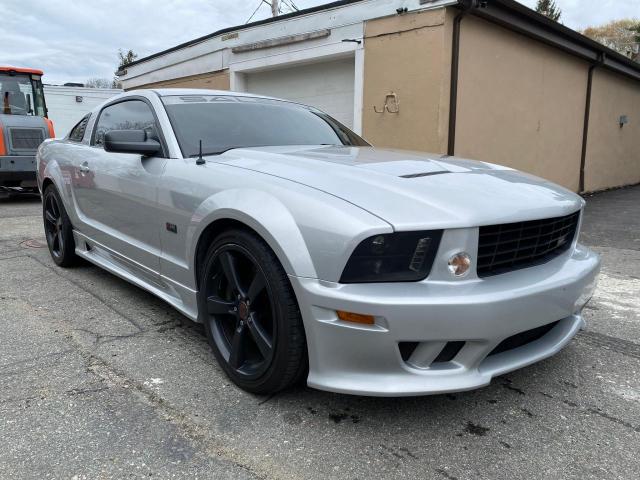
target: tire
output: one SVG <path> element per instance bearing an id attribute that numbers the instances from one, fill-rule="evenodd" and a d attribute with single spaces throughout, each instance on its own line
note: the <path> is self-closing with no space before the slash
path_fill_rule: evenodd
<path id="1" fill-rule="evenodd" d="M 78 258 L 75 252 L 75 242 L 73 236 L 73 228 L 57 190 L 53 184 L 46 187 L 43 196 L 43 218 L 45 234 L 49 251 L 53 260 L 58 266 L 67 268 L 77 264 Z"/>
<path id="2" fill-rule="evenodd" d="M 287 388 L 298 382 L 308 371 L 308 357 L 302 319 L 295 296 L 287 275 L 273 252 L 261 238 L 252 232 L 241 229 L 233 229 L 221 233 L 209 246 L 204 262 L 200 267 L 200 292 L 198 296 L 199 315 L 205 326 L 206 334 L 216 359 L 230 379 L 241 388 L 254 394 L 271 394 Z"/>

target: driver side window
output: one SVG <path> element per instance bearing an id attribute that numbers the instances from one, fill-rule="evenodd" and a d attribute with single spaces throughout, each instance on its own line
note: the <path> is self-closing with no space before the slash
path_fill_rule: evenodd
<path id="1" fill-rule="evenodd" d="M 104 142 L 104 137 L 106 133 L 112 130 L 146 130 L 149 138 L 158 139 L 157 127 L 154 116 L 150 108 L 145 102 L 138 100 L 127 100 L 107 107 L 103 109 L 98 119 L 95 131 L 93 145 L 102 146 Z"/>

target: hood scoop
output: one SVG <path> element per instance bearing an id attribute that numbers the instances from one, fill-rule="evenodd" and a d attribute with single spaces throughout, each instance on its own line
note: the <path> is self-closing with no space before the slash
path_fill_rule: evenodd
<path id="1" fill-rule="evenodd" d="M 440 171 L 426 172 L 421 173 L 417 173 L 401 175 L 398 177 L 403 178 L 415 178 L 429 176 L 451 173 L 452 172 L 445 170 Z"/>
<path id="2" fill-rule="evenodd" d="M 450 173 L 450 169 L 436 161 L 429 159 L 409 159 L 400 157 L 394 159 L 393 153 L 388 160 L 375 159 L 379 161 L 371 162 L 364 162 L 357 164 L 357 168 L 364 169 L 401 178 L 415 178 L 436 175 L 443 173 Z"/>

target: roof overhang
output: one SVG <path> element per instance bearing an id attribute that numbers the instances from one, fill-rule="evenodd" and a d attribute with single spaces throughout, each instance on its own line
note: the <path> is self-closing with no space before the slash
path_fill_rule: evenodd
<path id="1" fill-rule="evenodd" d="M 340 0 L 287 14 L 243 25 L 226 28 L 139 59 L 122 67 L 116 74 L 122 81 L 127 82 L 153 71 L 157 71 L 179 65 L 183 66 L 195 60 L 207 65 L 206 71 L 190 71 L 189 75 L 221 70 L 228 67 L 228 62 L 238 60 L 232 56 L 250 53 L 261 47 L 277 48 L 282 42 L 293 43 L 300 41 L 321 42 L 327 29 L 334 36 L 339 28 L 345 30 L 350 26 L 363 25 L 366 20 L 397 15 L 399 10 L 416 11 L 436 9 L 455 4 L 457 0 Z"/>
<path id="2" fill-rule="evenodd" d="M 458 0 L 458 6 L 473 15 L 504 27 L 588 61 L 593 64 L 601 64 L 603 67 L 640 81 L 640 64 L 621 54 L 573 30 L 534 11 L 514 0 Z"/>

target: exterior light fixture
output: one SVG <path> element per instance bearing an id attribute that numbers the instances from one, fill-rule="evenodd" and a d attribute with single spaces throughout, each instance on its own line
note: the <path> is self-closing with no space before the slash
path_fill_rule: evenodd
<path id="1" fill-rule="evenodd" d="M 347 322 L 372 325 L 375 324 L 375 317 L 371 315 L 365 315 L 351 312 L 343 311 L 337 311 L 337 315 L 340 320 Z"/>
<path id="2" fill-rule="evenodd" d="M 458 277 L 464 277 L 468 272 L 471 266 L 471 259 L 469 255 L 465 252 L 460 252 L 452 256 L 451 256 L 448 262 L 448 269 L 453 276 Z"/>

